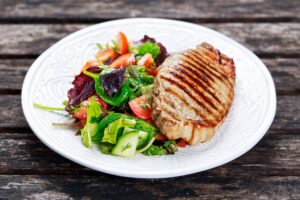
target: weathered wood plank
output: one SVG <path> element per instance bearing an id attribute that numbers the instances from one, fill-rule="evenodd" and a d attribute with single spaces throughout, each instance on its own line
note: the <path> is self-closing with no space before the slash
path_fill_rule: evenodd
<path id="1" fill-rule="evenodd" d="M 300 46 L 300 23 L 263 23 L 259 24 L 251 23 L 246 24 L 240 23 L 227 23 L 225 24 L 206 24 L 206 26 L 221 32 L 240 42 L 252 50 L 259 55 L 264 56 L 276 56 L 280 55 L 287 56 L 299 56 Z M 0 42 L 0 55 L 5 56 L 19 56 L 38 55 L 60 39 L 70 33 L 87 26 L 88 25 L 68 24 L 63 25 L 59 24 L 37 25 L 6 25 L 0 25 L 0 37 L 3 38 Z"/>
<path id="2" fill-rule="evenodd" d="M 300 159 L 299 155 L 300 143 L 300 136 L 291 135 L 269 134 L 256 146 L 252 150 L 236 160 L 223 166 L 202 173 L 202 175 L 223 177 L 238 176 L 243 176 L 247 177 L 254 176 L 300 176 Z M 0 174 L 65 174 L 89 174 L 100 175 L 102 174 L 80 166 L 56 154 L 40 142 L 33 133 L 0 133 Z"/>
<path id="3" fill-rule="evenodd" d="M 196 199 L 300 199 L 300 182 L 299 177 L 251 177 L 246 179 L 242 179 L 238 176 L 228 177 L 214 177 L 198 175 L 198 176 L 193 175 L 189 176 L 172 179 L 152 180 L 142 180 L 122 178 L 110 176 L 87 176 L 83 175 L 73 176 L 34 176 L 30 175 L 20 176 L 10 176 L 2 175 L 0 178 L 0 198 L 5 199 L 73 199 L 140 199 L 141 197 L 146 200 L 149 199 L 185 199 L 189 198 Z"/>
<path id="4" fill-rule="evenodd" d="M 0 90 L 18 90 L 20 91 L 22 87 L 23 81 L 28 70 L 28 69 L 33 62 L 35 60 L 29 59 L 2 59 L 4 60 L 0 60 Z"/>
<path id="5" fill-rule="evenodd" d="M 18 95 L 3 95 L 5 96 L 0 96 L 0 110 L 2 110 L 0 115 L 2 118 L 0 122 L 0 130 L 1 128 L 2 127 L 7 128 L 28 127 L 28 126 L 21 108 L 21 97 Z"/>
<path id="6" fill-rule="evenodd" d="M 277 94 L 292 93 L 299 93 L 300 91 L 300 59 L 264 59 L 262 60 L 270 71 L 274 80 L 277 93 Z"/>
<path id="7" fill-rule="evenodd" d="M 263 61 L 271 72 L 273 76 L 275 82 L 277 93 L 280 94 L 300 93 L 300 66 L 299 68 L 300 59 L 263 59 Z M 34 60 L 32 59 L 0 59 L 0 90 L 5 92 L 10 93 L 10 91 L 20 91 L 22 87 L 23 80 L 28 69 Z"/>
<path id="8" fill-rule="evenodd" d="M 300 96 L 278 96 L 277 103 L 277 111 L 275 119 L 273 123 L 272 128 L 277 130 L 280 129 L 286 132 L 290 131 L 290 132 L 294 133 L 295 131 L 300 130 Z M 3 127 L 5 131 L 5 128 L 24 128 L 28 127 L 22 112 L 20 100 L 20 96 L 16 95 L 2 95 L 0 98 L 0 119 L 1 117 L 0 126 L 0 132 Z"/>
<path id="9" fill-rule="evenodd" d="M 139 1 L 126 0 L 124 1 L 100 1 L 94 0 L 88 1 L 80 0 L 75 3 L 71 3 L 62 1 L 46 1 L 38 0 L 32 1 L 12 0 L 0 1 L 0 19 L 19 19 L 21 22 L 27 19 L 51 19 L 76 20 L 85 19 L 85 22 L 114 18 L 135 17 L 152 17 L 186 19 L 199 19 L 203 21 L 215 21 L 227 19 L 242 20 L 274 20 L 278 19 L 292 21 L 300 19 L 300 6 L 299 1 L 295 0 L 275 1 L 270 0 L 258 1 L 243 1 L 239 0 L 225 1 L 203 1 L 191 0 L 179 1 L 171 0 L 165 1 L 161 0 L 145 1 L 147 0 Z"/>

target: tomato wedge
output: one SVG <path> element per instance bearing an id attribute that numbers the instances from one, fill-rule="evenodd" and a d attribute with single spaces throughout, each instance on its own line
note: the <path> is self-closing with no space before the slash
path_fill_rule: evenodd
<path id="1" fill-rule="evenodd" d="M 86 106 L 89 105 L 90 101 L 90 97 L 91 98 L 90 96 L 88 99 L 82 102 L 81 103 L 79 108 L 75 111 L 73 115 L 75 119 L 76 118 L 81 120 L 85 120 L 87 116 L 87 110 Z M 101 105 L 101 108 L 106 110 L 106 109 L 108 105 L 107 103 L 103 101 L 103 100 L 96 95 L 94 95 L 94 98 L 96 102 L 100 105 Z"/>
<path id="2" fill-rule="evenodd" d="M 134 64 L 135 64 L 135 59 L 134 54 L 130 53 L 128 53 L 123 55 L 122 55 L 113 61 L 110 65 L 112 67 L 117 69 L 123 66 L 128 66 Z"/>
<path id="3" fill-rule="evenodd" d="M 99 97 L 96 95 L 94 95 L 94 97 L 95 101 L 99 103 L 100 104 L 102 108 L 107 109 L 108 104 Z"/>
<path id="4" fill-rule="evenodd" d="M 99 66 L 99 64 L 97 60 L 96 59 L 92 59 L 88 61 L 87 61 L 85 65 L 82 67 L 81 71 L 85 71 L 90 67 L 95 66 Z"/>
<path id="5" fill-rule="evenodd" d="M 159 68 L 155 68 L 151 70 L 148 70 L 146 71 L 149 75 L 156 76 L 159 71 Z"/>
<path id="6" fill-rule="evenodd" d="M 114 58 L 118 55 L 117 54 L 113 49 L 106 49 L 108 50 L 100 51 L 96 54 L 96 58 L 101 61 L 104 62 Z"/>
<path id="7" fill-rule="evenodd" d="M 129 105 L 134 114 L 138 116 L 140 118 L 146 120 L 150 118 L 151 116 L 152 110 L 145 95 L 143 95 L 134 99 L 129 102 Z"/>
<path id="8" fill-rule="evenodd" d="M 167 140 L 168 139 L 165 135 L 161 134 L 157 135 L 155 139 L 161 141 Z"/>
<path id="9" fill-rule="evenodd" d="M 186 147 L 187 143 L 184 139 L 180 138 L 178 143 L 176 144 L 180 147 Z"/>
<path id="10" fill-rule="evenodd" d="M 138 65 L 145 66 L 149 68 L 153 67 L 155 65 L 152 55 L 149 53 L 145 54 L 137 63 Z"/>
<path id="11" fill-rule="evenodd" d="M 119 53 L 122 54 L 127 54 L 129 51 L 129 46 L 127 38 L 125 34 L 121 32 L 119 32 L 117 36 L 117 41 L 119 48 Z"/>
<path id="12" fill-rule="evenodd" d="M 80 107 L 74 112 L 73 117 L 81 120 L 86 119 L 87 115 L 87 111 L 86 107 Z"/>

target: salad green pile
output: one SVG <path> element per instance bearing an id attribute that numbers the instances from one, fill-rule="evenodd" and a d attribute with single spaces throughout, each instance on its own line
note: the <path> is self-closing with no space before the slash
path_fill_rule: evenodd
<path id="1" fill-rule="evenodd" d="M 142 153 L 145 155 L 162 155 L 173 154 L 178 150 L 176 142 L 168 139 L 161 135 L 151 119 L 152 107 L 152 92 L 154 79 L 158 69 L 157 67 L 168 55 L 165 48 L 162 44 L 158 43 L 152 38 L 145 36 L 137 45 L 133 45 L 128 42 L 126 36 L 120 32 L 117 37 L 117 40 L 105 45 L 98 44 L 99 50 L 94 59 L 87 62 L 83 67 L 80 74 L 76 76 L 72 83 L 73 87 L 68 92 L 68 98 L 65 109 L 74 118 L 77 125 L 80 129 L 80 133 L 82 142 L 87 148 L 91 148 L 95 145 L 105 154 L 127 157 L 132 157 L 138 153 Z M 38 104 L 33 104 L 38 108 L 46 110 L 62 111 L 62 108 L 54 108 L 45 106 Z"/>

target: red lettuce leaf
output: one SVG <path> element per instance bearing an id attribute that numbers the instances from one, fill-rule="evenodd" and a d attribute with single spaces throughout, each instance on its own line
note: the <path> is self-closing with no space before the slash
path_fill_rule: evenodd
<path id="1" fill-rule="evenodd" d="M 125 77 L 125 71 L 126 71 L 125 67 L 121 67 L 120 69 L 117 69 L 110 72 L 106 74 L 102 75 L 100 79 L 104 89 L 106 95 L 110 97 L 116 94 L 121 88 L 123 84 Z"/>
<path id="2" fill-rule="evenodd" d="M 74 86 L 68 92 L 68 100 L 69 98 L 68 105 L 71 106 L 76 106 L 82 102 L 82 101 L 86 100 L 95 93 L 94 84 L 94 80 L 90 77 L 87 76 L 81 72 L 79 75 L 77 75 L 72 83 Z M 98 67 L 90 67 L 87 71 L 94 73 L 100 73 L 101 69 Z"/>

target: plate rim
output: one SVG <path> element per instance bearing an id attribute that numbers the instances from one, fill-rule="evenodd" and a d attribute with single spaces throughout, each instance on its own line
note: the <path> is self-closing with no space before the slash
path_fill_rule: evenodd
<path id="1" fill-rule="evenodd" d="M 276 94 L 275 84 L 270 72 L 263 62 L 251 51 L 246 47 L 236 41 L 221 33 L 204 26 L 192 23 L 175 20 L 158 18 L 123 18 L 125 19 L 113 20 L 104 22 L 85 27 L 72 33 L 67 35 L 45 50 L 31 65 L 24 79 L 21 94 L 21 99 L 22 109 L 26 120 L 35 135 L 49 148 L 60 155 L 70 160 L 88 168 L 105 173 L 124 177 L 135 178 L 168 178 L 186 175 L 204 171 L 223 165 L 245 154 L 257 144 L 267 132 L 271 125 L 275 117 L 277 101 Z M 248 142 L 242 151 L 232 153 L 225 159 L 221 159 L 204 168 L 199 166 L 182 169 L 174 170 L 167 173 L 151 172 L 133 172 L 126 170 L 121 170 L 111 169 L 99 166 L 95 166 L 89 163 L 84 162 L 79 158 L 54 146 L 45 140 L 39 132 L 30 118 L 29 112 L 29 107 L 26 107 L 26 100 L 27 102 L 26 94 L 30 88 L 29 84 L 34 75 L 37 68 L 37 63 L 55 48 L 66 41 L 70 41 L 75 37 L 88 30 L 96 29 L 106 25 L 122 23 L 129 21 L 139 21 L 164 22 L 193 27 L 199 26 L 221 37 L 221 39 L 225 39 L 241 48 L 262 68 L 266 79 L 270 86 L 270 100 L 266 116 L 267 118 L 262 125 L 262 127 L 259 132 L 255 134 L 252 142 Z"/>

